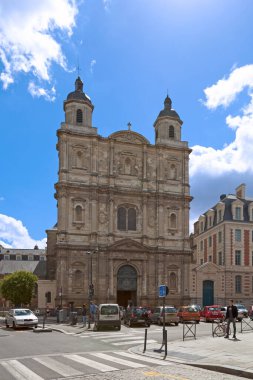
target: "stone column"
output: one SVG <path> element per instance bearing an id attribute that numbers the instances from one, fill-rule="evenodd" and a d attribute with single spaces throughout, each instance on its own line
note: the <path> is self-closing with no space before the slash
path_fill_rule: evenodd
<path id="1" fill-rule="evenodd" d="M 112 234 L 114 229 L 113 228 L 113 214 L 114 202 L 112 197 L 110 197 L 109 202 L 109 234 Z"/>

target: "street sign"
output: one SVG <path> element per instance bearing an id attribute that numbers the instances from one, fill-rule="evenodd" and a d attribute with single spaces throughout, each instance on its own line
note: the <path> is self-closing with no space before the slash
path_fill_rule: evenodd
<path id="1" fill-rule="evenodd" d="M 159 298 L 160 297 L 166 297 L 164 296 L 168 295 L 169 291 L 168 286 L 164 285 L 160 285 L 158 289 Z"/>

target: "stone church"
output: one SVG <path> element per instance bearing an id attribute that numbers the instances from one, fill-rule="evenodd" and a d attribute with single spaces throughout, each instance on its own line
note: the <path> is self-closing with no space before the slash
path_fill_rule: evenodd
<path id="1" fill-rule="evenodd" d="M 91 298 L 97 303 L 111 302 L 126 306 L 131 299 L 133 304 L 154 306 L 159 303 L 158 286 L 162 284 L 169 285 L 169 294 L 166 302 L 177 306 L 189 303 L 189 267 L 192 257 L 189 239 L 189 206 L 191 199 L 189 181 L 189 155 L 191 151 L 187 142 L 181 140 L 181 128 L 183 123 L 176 111 L 172 109 L 171 99 L 167 96 L 164 102 L 164 106 L 154 123 L 155 145 L 151 144 L 144 136 L 131 130 L 131 125 L 125 130 L 118 131 L 107 137 L 102 137 L 92 123 L 93 104 L 83 90 L 83 81 L 78 77 L 75 82 L 75 90 L 69 93 L 64 103 L 65 120 L 57 131 L 58 140 L 57 147 L 59 159 L 58 181 L 55 186 L 58 210 L 57 223 L 54 228 L 47 230 L 48 241 L 47 254 L 47 271 L 49 280 L 56 280 L 56 303 L 66 305 L 73 302 L 75 306 L 80 306 Z"/>

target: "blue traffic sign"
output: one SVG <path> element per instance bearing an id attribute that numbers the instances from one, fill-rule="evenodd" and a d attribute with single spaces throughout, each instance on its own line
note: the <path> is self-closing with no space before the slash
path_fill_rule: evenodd
<path id="1" fill-rule="evenodd" d="M 168 286 L 164 285 L 160 285 L 158 291 L 159 289 L 159 297 L 166 297 L 164 296 L 168 295 L 169 291 Z"/>

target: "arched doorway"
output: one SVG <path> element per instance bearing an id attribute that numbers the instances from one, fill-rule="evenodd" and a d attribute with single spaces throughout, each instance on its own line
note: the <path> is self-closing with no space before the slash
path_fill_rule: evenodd
<path id="1" fill-rule="evenodd" d="M 137 273 L 135 269 L 135 268 L 130 265 L 125 265 L 121 267 L 120 267 L 117 274 L 117 302 L 120 306 L 127 307 L 127 306 L 131 301 L 133 305 L 136 305 L 137 297 L 136 298 L 137 292 Z"/>
<path id="2" fill-rule="evenodd" d="M 206 280 L 204 281 L 203 282 L 203 306 L 213 305 L 214 301 L 214 282 L 210 280 Z"/>

